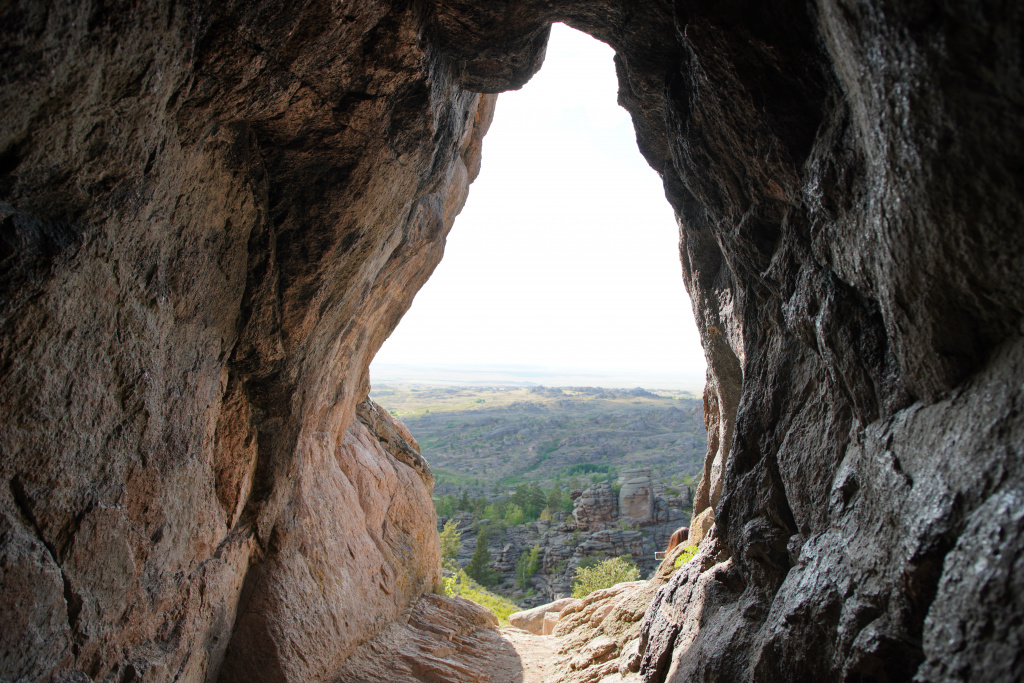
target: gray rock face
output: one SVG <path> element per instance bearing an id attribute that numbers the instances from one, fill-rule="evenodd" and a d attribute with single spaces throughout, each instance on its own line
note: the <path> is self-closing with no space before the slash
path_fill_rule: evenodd
<path id="1" fill-rule="evenodd" d="M 649 468 L 623 469 L 619 480 L 621 487 L 619 493 L 618 504 L 620 516 L 629 521 L 639 524 L 646 523 L 652 520 L 654 511 L 654 486 L 651 479 L 651 473 Z"/>
<path id="2" fill-rule="evenodd" d="M 0 13 L 0 359 L 0 624 L 0 678 L 327 680 L 353 648 L 393 622 L 437 575 L 428 471 L 364 409 L 367 365 L 435 265 L 476 170 L 494 92 L 520 86 L 540 67 L 550 21 L 564 20 L 615 47 L 620 101 L 632 114 L 641 151 L 659 174 L 679 221 L 681 262 L 709 363 L 705 413 L 710 445 L 694 508 L 715 510 L 715 561 L 674 577 L 652 609 L 641 670 L 647 680 L 936 679 L 1021 680 L 1021 624 L 1019 492 L 1024 490 L 1024 230 L 1021 3 L 930 2 L 555 0 L 307 3 L 188 3 L 152 0 L 123 9 L 88 3 L 4 3 Z"/>
<path id="3" fill-rule="evenodd" d="M 573 514 L 578 529 L 585 531 L 601 529 L 617 520 L 619 516 L 619 510 L 618 499 L 613 490 L 610 482 L 601 482 L 584 490 L 580 496 L 574 500 Z"/>

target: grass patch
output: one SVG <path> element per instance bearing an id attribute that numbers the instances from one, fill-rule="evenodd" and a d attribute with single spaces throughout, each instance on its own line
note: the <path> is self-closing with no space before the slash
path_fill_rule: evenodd
<path id="1" fill-rule="evenodd" d="M 506 598 L 489 591 L 467 575 L 463 570 L 459 570 L 454 576 L 442 578 L 444 596 L 452 597 L 460 597 L 471 601 L 492 612 L 498 619 L 501 626 L 509 626 L 508 615 L 521 610 L 521 608 Z"/>
<path id="2" fill-rule="evenodd" d="M 699 547 L 695 545 L 686 546 L 683 551 L 676 559 L 673 567 L 678 568 L 693 559 L 699 550 Z"/>

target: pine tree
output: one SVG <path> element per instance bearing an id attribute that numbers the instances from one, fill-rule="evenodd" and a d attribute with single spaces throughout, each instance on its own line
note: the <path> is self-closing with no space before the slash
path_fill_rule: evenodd
<path id="1" fill-rule="evenodd" d="M 491 558 L 488 546 L 488 539 L 485 531 L 481 530 L 478 535 L 475 551 L 469 563 L 465 569 L 465 573 L 482 585 L 487 586 L 495 584 L 497 578 L 495 572 L 490 568 Z"/>

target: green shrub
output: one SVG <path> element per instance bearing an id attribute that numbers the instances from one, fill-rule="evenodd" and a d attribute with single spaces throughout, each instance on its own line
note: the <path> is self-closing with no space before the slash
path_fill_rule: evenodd
<path id="1" fill-rule="evenodd" d="M 508 626 L 508 617 L 512 612 L 520 611 L 520 607 L 503 597 L 492 593 L 475 581 L 463 571 L 459 570 L 453 577 L 445 577 L 442 581 L 442 591 L 445 596 L 452 597 L 459 597 L 469 600 L 494 613 L 502 626 Z"/>
<path id="2" fill-rule="evenodd" d="M 536 574 L 540 567 L 540 543 L 538 542 L 531 550 L 523 552 L 519 558 L 516 565 L 515 576 L 516 583 L 520 589 L 525 589 L 529 584 L 530 578 Z"/>
<path id="3" fill-rule="evenodd" d="M 676 559 L 673 567 L 678 568 L 693 559 L 699 550 L 699 547 L 695 545 L 686 546 L 683 551 Z"/>
<path id="4" fill-rule="evenodd" d="M 621 556 L 619 557 L 605 560 L 592 567 L 581 567 L 577 569 L 573 582 L 572 597 L 577 598 L 585 597 L 594 591 L 610 587 L 623 582 L 634 581 L 640 578 L 640 573 L 635 564 L 629 556 Z"/>
<path id="5" fill-rule="evenodd" d="M 444 524 L 443 530 L 440 533 L 440 549 L 443 562 L 453 561 L 457 556 L 461 547 L 461 532 L 458 531 L 456 520 L 450 520 Z"/>
<path id="6" fill-rule="evenodd" d="M 579 463 L 571 466 L 564 471 L 565 476 L 571 477 L 575 475 L 580 475 L 596 473 L 608 474 L 612 468 L 608 465 L 602 465 L 590 463 Z"/>
<path id="7" fill-rule="evenodd" d="M 454 495 L 449 494 L 440 497 L 434 501 L 435 505 L 435 510 L 438 516 L 452 516 L 456 509 L 456 505 L 457 501 Z"/>

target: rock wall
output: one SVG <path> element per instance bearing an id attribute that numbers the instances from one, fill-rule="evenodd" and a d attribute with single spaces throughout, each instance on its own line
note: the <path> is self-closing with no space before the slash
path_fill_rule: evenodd
<path id="1" fill-rule="evenodd" d="M 17 682 L 86 675 L 94 680 L 327 680 L 354 647 L 384 628 L 421 594 L 433 590 L 440 576 L 429 470 L 416 461 L 415 442 L 365 400 L 368 363 L 440 258 L 447 233 L 476 172 L 494 98 L 465 91 L 452 79 L 449 60 L 426 38 L 430 14 L 416 4 L 304 2 L 286 7 L 274 3 L 70 2 L 51 5 L 15 0 L 0 7 L 0 329 L 0 678 Z"/>
<path id="2" fill-rule="evenodd" d="M 693 300 L 709 364 L 706 398 L 710 446 L 694 510 L 712 509 L 727 556 L 666 612 L 655 650 L 646 653 L 646 680 L 992 679 L 1013 681 L 1024 675 L 1024 661 L 1014 654 L 1023 638 L 1016 560 L 1024 549 L 1015 505 L 1023 486 L 1022 335 L 1024 248 L 1020 163 L 1024 142 L 1021 60 L 1024 9 L 999 3 L 903 3 L 886 0 L 793 2 L 537 3 L 511 2 L 500 28 L 486 22 L 480 4 L 439 3 L 457 19 L 442 23 L 447 47 L 472 74 L 463 81 L 486 90 L 515 85 L 535 54 L 531 41 L 546 20 L 561 19 L 606 41 L 616 49 L 621 102 L 633 115 L 641 151 L 665 180 L 666 195 L 679 216 L 684 277 Z M 505 70 L 493 67 L 497 49 L 510 51 Z M 692 622 L 700 627 L 683 639 L 680 629 Z"/>
<path id="3" fill-rule="evenodd" d="M 633 115 L 640 150 L 661 176 L 680 223 L 683 270 L 707 353 L 709 451 L 694 506 L 714 509 L 724 559 L 670 599 L 644 655 L 647 680 L 1021 679 L 1021 595 L 1024 330 L 1022 7 L 1015 3 L 875 0 L 644 0 L 373 1 L 276 3 L 81 2 L 49 5 L 13 0 L 0 7 L 0 381 L 0 624 L 0 677 L 31 680 L 78 669 L 97 679 L 325 680 L 354 647 L 383 628 L 436 579 L 428 475 L 365 405 L 367 365 L 441 255 L 444 239 L 475 171 L 493 99 L 476 95 L 520 86 L 541 65 L 549 22 L 566 21 L 615 47 L 621 102 Z M 423 562 L 404 563 L 403 549 L 425 543 Z"/>

